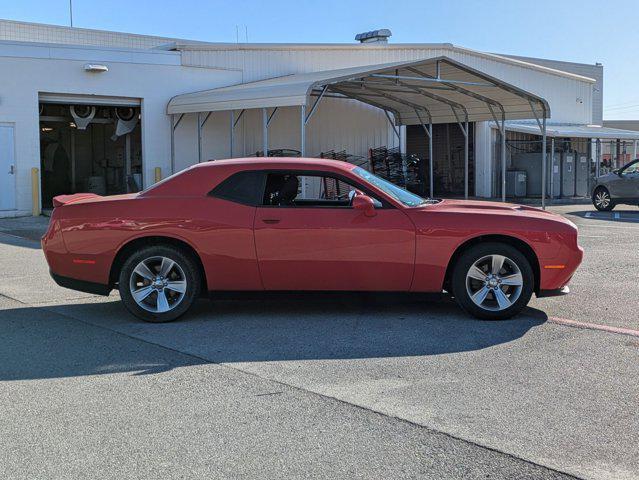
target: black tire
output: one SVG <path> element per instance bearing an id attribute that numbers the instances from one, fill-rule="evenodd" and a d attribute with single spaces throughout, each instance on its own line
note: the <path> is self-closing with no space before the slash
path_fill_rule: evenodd
<path id="1" fill-rule="evenodd" d="M 198 297 L 201 290 L 202 280 L 197 262 L 190 253 L 169 245 L 156 244 L 141 249 L 132 253 L 123 263 L 119 277 L 119 288 L 121 299 L 125 306 L 133 315 L 147 322 L 161 323 L 173 321 L 186 313 Z M 156 266 L 164 257 L 176 263 L 168 274 L 166 281 L 166 288 L 160 285 L 157 290 L 147 279 L 133 272 L 143 261 L 153 273 L 159 274 L 159 270 L 162 264 Z M 133 296 L 131 282 L 137 283 L 138 288 L 152 288 L 151 293 L 140 303 L 147 308 L 140 306 Z M 152 311 L 155 297 L 156 308 L 160 308 L 160 302 L 158 298 L 161 291 L 168 300 L 166 305 L 169 309 L 165 311 Z M 185 292 L 179 292 L 169 289 L 169 282 L 176 285 L 184 281 L 185 285 L 179 286 Z"/>
<path id="2" fill-rule="evenodd" d="M 610 211 L 614 209 L 616 205 L 613 201 L 611 196 L 607 188 L 603 187 L 597 187 L 593 193 L 592 202 L 595 208 L 600 211 Z M 608 205 L 605 204 L 606 197 L 608 200 Z"/>
<path id="3" fill-rule="evenodd" d="M 476 318 L 486 320 L 502 320 L 510 318 L 519 313 L 528 303 L 534 290 L 534 274 L 530 263 L 524 254 L 513 246 L 504 243 L 491 242 L 473 245 L 461 254 L 453 268 L 452 281 L 452 292 L 457 303 L 465 311 Z M 506 257 L 502 271 L 504 277 L 509 273 L 516 273 L 515 266 L 521 275 L 522 288 L 508 286 L 500 284 L 497 288 L 504 292 L 507 299 L 516 298 L 509 307 L 499 310 L 491 310 L 491 302 L 493 308 L 500 308 L 497 304 L 497 294 L 492 292 L 488 287 L 484 302 L 485 307 L 475 304 L 468 289 L 476 285 L 478 290 L 484 287 L 481 281 L 468 279 L 471 285 L 467 288 L 467 276 L 472 266 L 477 262 L 494 255 Z"/>

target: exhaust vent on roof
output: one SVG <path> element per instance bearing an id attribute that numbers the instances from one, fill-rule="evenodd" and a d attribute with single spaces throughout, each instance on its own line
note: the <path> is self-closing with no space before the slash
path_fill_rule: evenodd
<path id="1" fill-rule="evenodd" d="M 393 35 L 389 29 L 379 29 L 377 30 L 360 33 L 355 36 L 355 40 L 361 43 L 387 43 L 389 37 Z"/>

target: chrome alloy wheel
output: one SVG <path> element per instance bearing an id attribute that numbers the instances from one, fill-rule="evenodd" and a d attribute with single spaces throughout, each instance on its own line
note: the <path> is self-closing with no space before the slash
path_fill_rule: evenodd
<path id="1" fill-rule="evenodd" d="M 611 202 L 611 198 L 609 194 L 606 190 L 600 189 L 595 195 L 594 201 L 596 206 L 602 209 L 606 209 L 610 206 Z"/>
<path id="2" fill-rule="evenodd" d="M 131 274 L 129 284 L 131 295 L 138 306 L 152 313 L 165 313 L 175 308 L 184 298 L 187 287 L 186 276 L 179 264 L 169 258 L 161 256 L 154 256 L 141 261 L 135 268 Z"/>
<path id="3" fill-rule="evenodd" d="M 521 294 L 523 286 L 523 277 L 521 271 L 514 261 L 507 257 L 500 255 L 487 255 L 474 262 L 468 271 L 466 277 L 466 287 L 468 295 L 475 304 L 483 309 L 491 311 L 501 311 L 507 309 L 515 303 Z"/>

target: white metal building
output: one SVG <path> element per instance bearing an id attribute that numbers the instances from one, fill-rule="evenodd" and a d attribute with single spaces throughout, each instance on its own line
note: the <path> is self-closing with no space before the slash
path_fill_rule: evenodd
<path id="1" fill-rule="evenodd" d="M 518 113 L 502 118 L 489 113 L 489 109 L 468 91 L 460 96 L 468 98 L 456 113 L 480 112 L 474 117 L 432 120 L 429 153 L 425 123 L 419 115 L 401 122 L 397 103 L 387 102 L 377 108 L 377 101 L 357 99 L 351 88 L 348 95 L 326 93 L 338 85 L 333 82 L 317 107 L 313 108 L 325 85 L 319 84 L 303 94 L 308 120 L 304 129 L 300 120 L 300 102 L 272 101 L 273 89 L 266 88 L 259 96 L 259 88 L 281 79 L 251 86 L 254 95 L 221 109 L 225 90 L 216 89 L 289 76 L 300 79 L 306 74 L 335 79 L 326 73 L 344 69 L 360 72 L 361 78 L 349 78 L 350 83 L 381 75 L 380 66 L 414 62 L 442 59 L 498 84 L 508 110 L 507 91 L 545 106 L 549 138 L 587 138 L 588 145 L 602 134 L 634 142 L 639 133 L 601 127 L 603 68 L 600 64 L 589 65 L 496 55 L 447 44 L 396 44 L 381 42 L 342 44 L 243 44 L 209 43 L 0 20 L 0 154 L 0 217 L 32 213 L 32 168 L 37 168 L 41 183 L 38 203 L 45 207 L 53 194 L 91 189 L 106 194 L 132 190 L 153 184 L 158 171 L 165 176 L 199 161 L 252 155 L 265 150 L 264 119 L 269 123 L 266 149 L 294 149 L 312 158 L 328 151 L 343 151 L 366 158 L 370 149 L 384 146 L 433 159 L 435 195 L 463 195 L 463 134 L 464 119 L 470 122 L 465 134 L 470 138 L 468 178 L 470 195 L 499 198 L 505 191 L 503 169 L 512 158 L 499 154 L 499 130 L 504 125 L 509 134 L 541 139 L 542 118 Z M 481 82 L 447 77 L 443 90 L 475 90 L 483 98 Z M 202 91 L 212 92 L 216 107 L 179 108 Z M 438 112 L 433 102 L 416 106 L 432 112 Z M 422 99 L 439 97 L 445 93 L 429 90 Z M 589 148 L 589 166 L 598 150 Z M 451 106 L 440 99 L 442 108 Z"/>

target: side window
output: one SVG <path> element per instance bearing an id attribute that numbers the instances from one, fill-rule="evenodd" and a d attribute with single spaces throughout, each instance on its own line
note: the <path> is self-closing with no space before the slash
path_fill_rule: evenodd
<path id="1" fill-rule="evenodd" d="M 208 195 L 243 204 L 253 206 L 261 205 L 263 196 L 265 175 L 260 171 L 244 171 L 232 175 L 215 187 Z"/>
<path id="2" fill-rule="evenodd" d="M 349 196 L 352 191 L 355 191 L 355 187 L 337 178 L 328 176 L 305 176 L 301 178 L 301 183 L 306 185 L 305 192 L 297 197 L 306 200 L 321 200 L 336 201 L 349 200 Z"/>
<path id="3" fill-rule="evenodd" d="M 351 185 L 338 178 L 327 175 L 298 175 L 293 172 L 289 173 L 268 173 L 263 201 L 263 205 L 274 206 L 301 207 L 349 207 L 352 194 L 356 189 Z"/>

